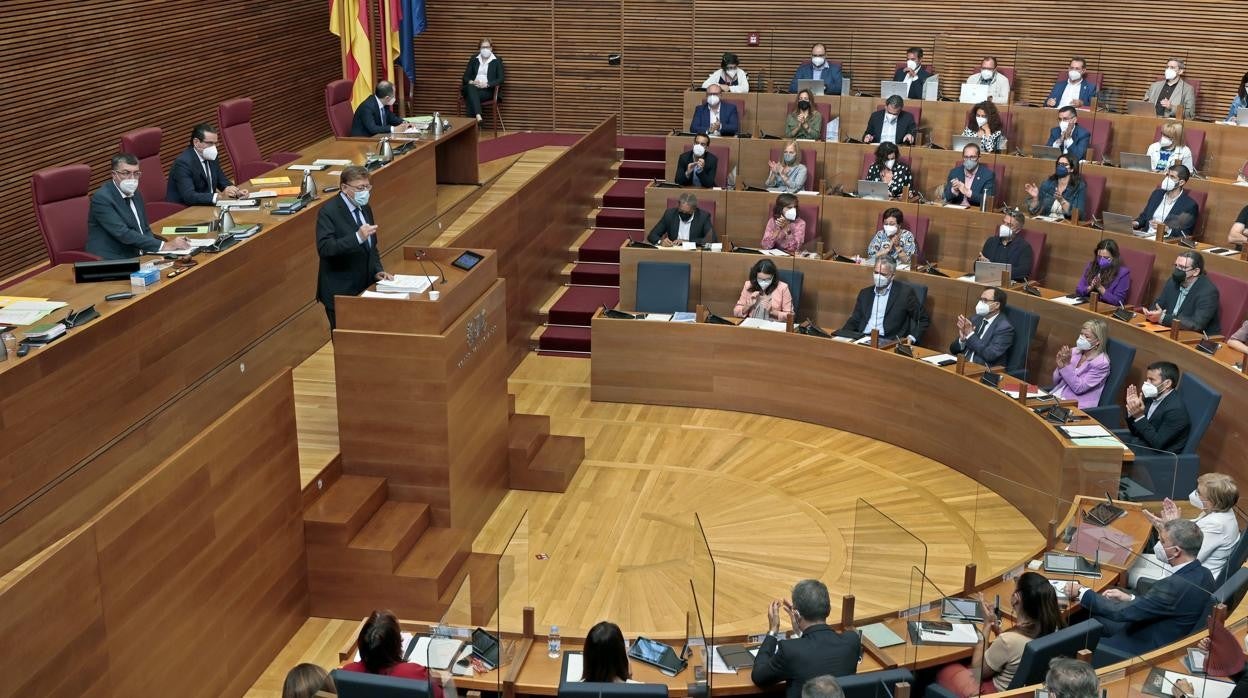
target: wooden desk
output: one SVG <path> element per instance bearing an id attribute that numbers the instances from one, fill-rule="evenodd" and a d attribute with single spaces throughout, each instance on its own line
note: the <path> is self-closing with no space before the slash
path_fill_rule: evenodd
<path id="1" fill-rule="evenodd" d="M 479 128 L 475 118 L 443 116 L 443 120 L 450 121 L 451 128 L 435 138 L 429 131 L 394 134 L 390 136 L 395 148 L 410 143 L 424 144 L 433 143 L 435 147 L 436 174 L 438 184 L 479 184 L 478 142 Z M 365 138 L 344 138 L 343 141 L 372 143 L 374 153 L 380 137 Z"/>

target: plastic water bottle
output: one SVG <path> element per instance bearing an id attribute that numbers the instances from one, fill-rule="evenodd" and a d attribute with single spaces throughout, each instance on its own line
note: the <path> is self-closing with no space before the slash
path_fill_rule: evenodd
<path id="1" fill-rule="evenodd" d="M 559 658 L 561 651 L 561 640 L 558 626 L 552 624 L 548 638 L 548 657 L 553 658 Z"/>
<path id="2" fill-rule="evenodd" d="M 435 111 L 432 117 L 434 137 L 441 137 L 443 129 L 441 116 L 439 112 Z"/>

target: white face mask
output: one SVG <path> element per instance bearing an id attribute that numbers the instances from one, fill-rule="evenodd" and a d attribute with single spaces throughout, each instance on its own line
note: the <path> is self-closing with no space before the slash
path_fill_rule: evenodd
<path id="1" fill-rule="evenodd" d="M 906 65 L 907 70 L 913 72 L 918 70 L 919 64 L 914 60 L 907 60 Z"/>
<path id="2" fill-rule="evenodd" d="M 783 212 L 783 217 L 789 221 L 795 221 L 797 217 L 797 210 L 794 208 L 786 208 Z"/>
<path id="3" fill-rule="evenodd" d="M 1203 511 L 1206 507 L 1197 490 L 1193 490 L 1189 495 L 1189 503 L 1196 508 Z"/>
<path id="4" fill-rule="evenodd" d="M 1014 231 L 1010 226 L 1003 223 L 999 227 L 998 234 L 1000 238 L 1004 239 L 1008 239 L 1014 235 Z"/>
<path id="5" fill-rule="evenodd" d="M 213 161 L 217 159 L 218 155 L 218 148 L 214 145 L 209 145 L 199 152 L 204 160 Z"/>
<path id="6" fill-rule="evenodd" d="M 891 280 L 889 277 L 879 273 L 874 273 L 873 276 L 874 284 L 876 288 L 882 289 L 888 286 Z"/>
<path id="7" fill-rule="evenodd" d="M 1068 77 L 1069 81 L 1073 83 L 1078 81 L 1082 79 L 1082 73 L 1077 70 L 1071 69 L 1068 73 Z"/>
<path id="8" fill-rule="evenodd" d="M 976 315 L 981 316 L 986 316 L 990 311 L 990 305 L 986 302 L 981 300 L 976 303 L 975 311 Z"/>
<path id="9" fill-rule="evenodd" d="M 693 146 L 692 149 L 693 154 L 698 157 L 702 157 L 706 151 L 705 145 L 698 143 Z"/>
<path id="10" fill-rule="evenodd" d="M 1166 80 L 1173 80 L 1177 78 L 1178 74 L 1177 70 L 1167 67 L 1164 73 Z"/>
<path id="11" fill-rule="evenodd" d="M 1068 122 L 1060 119 L 1057 123 L 1057 127 L 1060 132 L 1066 130 L 1068 126 Z"/>
<path id="12" fill-rule="evenodd" d="M 897 234 L 898 230 L 898 226 L 885 224 L 883 227 L 883 231 L 890 237 Z"/>
<path id="13" fill-rule="evenodd" d="M 706 102 L 709 106 L 713 107 L 718 105 L 720 101 L 720 96 L 712 94 L 707 96 Z"/>
<path id="14" fill-rule="evenodd" d="M 885 167 L 890 170 L 894 168 L 896 160 L 895 158 L 888 158 L 884 163 Z"/>
<path id="15" fill-rule="evenodd" d="M 887 123 L 891 124 L 895 124 L 897 122 L 898 116 L 893 114 L 888 114 L 886 113 L 885 117 Z"/>
<path id="16" fill-rule="evenodd" d="M 772 281 L 771 279 L 764 279 L 756 277 L 757 285 L 762 289 L 767 289 L 771 285 Z"/>
<path id="17" fill-rule="evenodd" d="M 480 58 L 484 60 L 487 60 L 491 58 L 493 54 L 491 49 L 487 47 L 482 47 L 479 52 Z"/>
<path id="18" fill-rule="evenodd" d="M 1173 191 L 1178 185 L 1178 181 L 1169 177 L 1165 177 L 1162 182 L 1161 185 L 1162 190 L 1168 192 Z"/>
<path id="19" fill-rule="evenodd" d="M 988 124 L 988 120 L 986 117 L 980 116 L 976 116 L 976 120 L 977 126 L 981 128 Z"/>
<path id="20" fill-rule="evenodd" d="M 139 181 L 136 177 L 132 179 L 126 179 L 122 180 L 118 183 L 118 187 L 123 194 L 127 196 L 132 196 L 137 192 L 139 185 Z"/>
<path id="21" fill-rule="evenodd" d="M 738 72 L 736 68 L 730 68 L 726 70 L 726 75 L 730 78 L 735 78 Z"/>
<path id="22" fill-rule="evenodd" d="M 1152 399 L 1157 397 L 1160 392 L 1159 388 L 1155 385 L 1146 381 L 1141 387 L 1141 392 L 1144 398 Z"/>
<path id="23" fill-rule="evenodd" d="M 989 69 L 981 69 L 980 74 L 981 80 L 986 81 L 992 80 L 994 75 L 994 71 Z"/>
<path id="24" fill-rule="evenodd" d="M 1076 346 L 1080 351 L 1085 352 L 1092 350 L 1092 342 L 1085 337 L 1081 335 L 1078 338 L 1076 342 Z"/>
<path id="25" fill-rule="evenodd" d="M 1159 143 L 1162 148 L 1170 148 L 1173 144 L 1173 140 L 1168 137 L 1163 135 L 1159 140 Z"/>
<path id="26" fill-rule="evenodd" d="M 812 56 L 811 61 L 812 65 L 816 67 L 821 67 L 826 60 L 824 56 Z"/>

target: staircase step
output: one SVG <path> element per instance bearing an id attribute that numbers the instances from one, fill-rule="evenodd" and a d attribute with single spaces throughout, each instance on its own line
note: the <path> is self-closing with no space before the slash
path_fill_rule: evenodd
<path id="1" fill-rule="evenodd" d="M 431 598 L 438 598 L 450 587 L 471 549 L 471 534 L 463 529 L 432 527 L 426 530 L 395 570 L 395 575 L 400 578 L 397 582 Z"/>
<path id="2" fill-rule="evenodd" d="M 513 462 L 510 469 L 510 488 L 550 492 L 565 492 L 584 458 L 585 449 L 583 436 L 550 435 L 532 461 L 525 466 L 518 466 Z"/>
<path id="3" fill-rule="evenodd" d="M 660 144 L 656 147 L 625 147 L 622 160 L 635 161 L 643 161 L 664 162 L 666 158 L 665 146 Z"/>
<path id="4" fill-rule="evenodd" d="M 536 456 L 550 432 L 550 419 L 548 415 L 518 413 L 511 417 L 508 424 L 509 450 L 509 462 L 513 465 L 517 463 L 525 465 L 531 462 Z"/>
<path id="5" fill-rule="evenodd" d="M 430 512 L 428 504 L 387 500 L 349 543 L 348 551 L 356 566 L 373 571 L 385 573 L 392 572 L 430 525 Z"/>
<path id="6" fill-rule="evenodd" d="M 593 219 L 593 226 L 597 228 L 605 227 L 638 230 L 643 228 L 645 219 L 644 210 L 640 208 L 620 208 L 604 207 L 599 210 Z"/>
<path id="7" fill-rule="evenodd" d="M 568 353 L 586 353 L 590 351 L 590 327 L 550 326 L 543 329 L 539 342 L 539 350 L 543 353 L 549 352 Z"/>
<path id="8" fill-rule="evenodd" d="M 559 300 L 550 307 L 548 315 L 548 323 L 554 325 L 575 325 L 588 327 L 595 311 L 604 306 L 613 307 L 619 303 L 619 288 L 588 286 L 569 286 Z"/>
<path id="9" fill-rule="evenodd" d="M 387 490 L 385 478 L 348 475 L 343 475 L 304 512 L 305 536 L 308 542 L 343 547 L 347 545 L 374 515 L 387 499 Z"/>
<path id="10" fill-rule="evenodd" d="M 622 179 L 665 179 L 666 165 L 662 159 L 658 161 L 640 160 L 625 160 L 620 163 L 617 176 Z"/>
<path id="11" fill-rule="evenodd" d="M 645 208 L 645 188 L 650 184 L 650 180 L 626 179 L 619 179 L 603 194 L 602 205 L 608 207 Z"/>
<path id="12" fill-rule="evenodd" d="M 643 237 L 634 230 L 603 228 L 596 228 L 580 247 L 578 253 L 578 261 L 585 262 L 613 263 L 618 265 L 620 258 L 620 249 L 630 238 L 639 239 Z"/>
<path id="13" fill-rule="evenodd" d="M 603 263 L 578 263 L 571 268 L 570 279 L 572 284 L 582 285 L 619 287 L 619 264 Z"/>

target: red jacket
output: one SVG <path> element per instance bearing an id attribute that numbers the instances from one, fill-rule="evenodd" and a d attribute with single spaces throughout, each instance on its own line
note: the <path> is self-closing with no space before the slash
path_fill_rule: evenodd
<path id="1" fill-rule="evenodd" d="M 426 668 L 411 662 L 400 662 L 379 673 L 386 676 L 424 681 L 429 680 L 430 676 Z M 363 673 L 369 673 L 362 662 L 357 661 L 343 665 L 342 670 Z M 444 698 L 442 685 L 436 678 L 433 682 L 432 695 L 436 698 Z"/>

